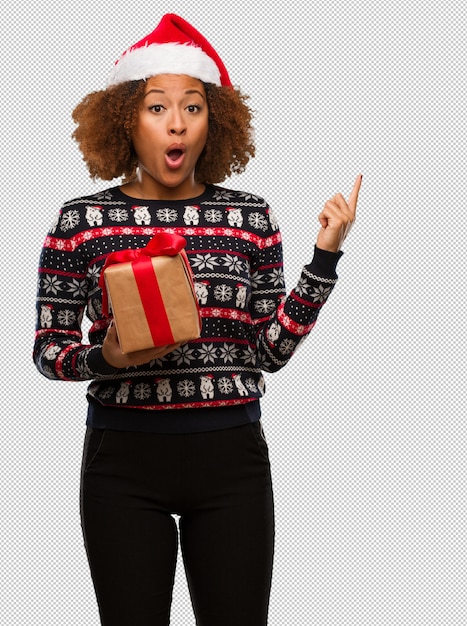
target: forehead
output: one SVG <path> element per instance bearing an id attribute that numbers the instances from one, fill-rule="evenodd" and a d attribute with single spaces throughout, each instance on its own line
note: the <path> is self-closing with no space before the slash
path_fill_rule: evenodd
<path id="1" fill-rule="evenodd" d="M 204 94 L 205 92 L 203 84 L 200 80 L 183 74 L 161 74 L 148 78 L 146 81 L 145 93 L 147 93 L 153 89 L 159 89 L 165 91 L 177 91 L 196 90 Z"/>

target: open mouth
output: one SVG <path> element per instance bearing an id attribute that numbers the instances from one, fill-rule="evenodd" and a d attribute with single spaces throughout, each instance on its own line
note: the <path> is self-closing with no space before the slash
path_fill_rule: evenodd
<path id="1" fill-rule="evenodd" d="M 179 149 L 171 149 L 167 154 L 168 159 L 173 162 L 177 162 L 184 153 L 183 150 Z"/>
<path id="2" fill-rule="evenodd" d="M 181 144 L 172 144 L 168 149 L 166 153 L 166 162 L 169 168 L 177 168 L 181 166 L 183 162 L 186 150 L 185 145 Z"/>

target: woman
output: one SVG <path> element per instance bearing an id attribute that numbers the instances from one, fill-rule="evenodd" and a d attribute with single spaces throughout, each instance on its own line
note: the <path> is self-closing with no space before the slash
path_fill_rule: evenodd
<path id="1" fill-rule="evenodd" d="M 169 619 L 179 537 L 196 620 L 200 626 L 266 625 L 272 572 L 274 532 L 273 501 L 268 452 L 260 420 L 260 400 L 265 390 L 262 371 L 273 372 L 284 366 L 314 325 L 337 280 L 336 270 L 342 244 L 354 220 L 361 177 L 357 178 L 348 202 L 339 193 L 326 203 L 319 216 L 321 225 L 311 263 L 305 266 L 295 289 L 286 297 L 283 275 L 280 229 L 266 201 L 254 195 L 217 186 L 230 174 L 242 171 L 254 153 L 250 113 L 245 96 L 233 88 L 222 60 L 202 35 L 178 16 L 167 14 L 152 33 L 125 52 L 113 68 L 107 89 L 89 95 L 74 109 L 75 135 L 92 176 L 108 180 L 123 176 L 123 184 L 65 203 L 44 244 L 40 262 L 37 329 L 34 356 L 39 371 L 53 380 L 91 380 L 81 483 L 82 527 L 102 623 L 107 626 L 166 625 Z M 152 236 L 167 229 L 185 237 L 203 320 L 202 335 L 197 341 L 122 354 L 112 320 L 103 315 L 99 277 L 107 256 L 118 249 L 144 247 Z M 82 342 L 81 323 L 84 311 L 92 322 L 88 345 Z M 179 533 L 172 514 L 180 516 Z"/>

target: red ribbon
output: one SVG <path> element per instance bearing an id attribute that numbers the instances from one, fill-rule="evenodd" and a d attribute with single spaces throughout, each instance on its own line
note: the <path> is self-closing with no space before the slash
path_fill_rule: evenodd
<path id="1" fill-rule="evenodd" d="M 144 248 L 136 249 L 127 249 L 111 253 L 107 258 L 99 279 L 99 285 L 102 290 L 102 309 L 105 316 L 109 316 L 108 298 L 104 278 L 104 270 L 113 264 L 131 262 L 133 272 L 150 330 L 156 345 L 157 343 L 156 327 L 163 331 L 168 336 L 167 343 L 173 343 L 173 337 L 165 310 L 156 275 L 153 270 L 151 257 L 160 256 L 175 256 L 183 250 L 186 245 L 186 240 L 181 236 L 164 232 L 161 232 L 152 238 Z"/>

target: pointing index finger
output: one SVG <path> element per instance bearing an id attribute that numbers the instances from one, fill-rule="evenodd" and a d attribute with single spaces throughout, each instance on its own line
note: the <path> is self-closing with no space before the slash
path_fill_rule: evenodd
<path id="1" fill-rule="evenodd" d="M 353 188 L 349 197 L 348 204 L 349 207 L 355 214 L 358 197 L 359 192 L 362 180 L 362 176 L 363 175 L 359 174 L 356 179 Z"/>

